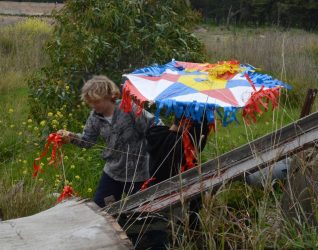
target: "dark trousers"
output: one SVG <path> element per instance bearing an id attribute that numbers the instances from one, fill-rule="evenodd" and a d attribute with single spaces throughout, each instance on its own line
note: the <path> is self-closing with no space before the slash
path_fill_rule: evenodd
<path id="1" fill-rule="evenodd" d="M 117 201 L 121 199 L 123 193 L 130 194 L 134 193 L 140 190 L 141 186 L 142 186 L 143 182 L 126 182 L 117 181 L 113 179 L 103 171 L 103 173 L 101 177 L 95 194 L 94 201 L 98 206 L 103 207 L 106 205 L 104 199 L 107 197 L 113 196 L 114 200 Z"/>

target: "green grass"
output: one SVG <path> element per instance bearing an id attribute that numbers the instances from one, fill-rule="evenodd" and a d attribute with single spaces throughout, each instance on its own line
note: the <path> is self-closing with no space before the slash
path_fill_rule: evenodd
<path id="1" fill-rule="evenodd" d="M 53 165 L 48 165 L 47 155 L 42 161 L 45 172 L 40 174 L 37 178 L 33 178 L 33 162 L 41 153 L 45 144 L 46 133 L 45 127 L 31 119 L 29 115 L 27 77 L 40 67 L 49 63 L 43 47 L 51 34 L 51 27 L 47 24 L 36 19 L 29 19 L 24 22 L 8 27 L 0 27 L 0 115 L 0 128 L 2 132 L 0 138 L 0 208 L 3 212 L 5 219 L 20 217 L 39 212 L 55 204 L 57 198 L 52 194 L 61 192 L 65 183 L 63 171 L 61 165 L 56 170 Z M 91 150 L 87 153 L 77 148 L 67 146 L 63 147 L 66 182 L 72 184 L 77 194 L 82 197 L 91 197 L 103 167 L 103 163 L 100 159 L 100 149 L 96 148 Z M 23 187 L 16 192 L 11 192 L 18 184 L 23 182 Z M 49 117 L 45 122 L 50 122 L 54 119 L 58 121 L 60 117 Z"/>
<path id="2" fill-rule="evenodd" d="M 247 124 L 242 118 L 239 111 L 237 115 L 238 119 L 238 123 L 233 123 L 227 126 L 228 127 L 223 127 L 221 121 L 219 121 L 217 129 L 215 133 L 212 133 L 205 149 L 202 154 L 202 158 L 203 162 L 209 159 L 212 159 L 239 146 L 247 143 L 284 126 L 285 125 L 291 123 L 299 118 L 300 110 L 294 107 L 290 107 L 282 103 L 279 107 L 272 112 L 265 113 L 257 119 L 257 123 Z"/>

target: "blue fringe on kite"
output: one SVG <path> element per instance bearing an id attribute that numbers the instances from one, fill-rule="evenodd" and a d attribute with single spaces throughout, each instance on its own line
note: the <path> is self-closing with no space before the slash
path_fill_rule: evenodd
<path id="1" fill-rule="evenodd" d="M 173 112 L 177 118 L 185 117 L 183 118 L 189 118 L 200 123 L 203 119 L 207 119 L 208 123 L 215 123 L 215 111 L 221 119 L 224 127 L 225 127 L 234 121 L 234 122 L 238 123 L 236 116 L 237 112 L 240 108 L 230 107 L 220 108 L 215 105 L 209 104 L 202 104 L 195 102 L 195 101 L 191 103 L 177 102 L 173 100 L 165 100 L 163 101 L 157 101 L 156 103 L 155 122 L 157 123 L 159 120 L 160 114 L 163 109 L 166 109 L 164 115 L 167 116 Z M 223 112 L 219 111 L 223 108 Z M 205 115 L 205 118 L 202 116 Z"/>
<path id="2" fill-rule="evenodd" d="M 181 81 L 192 75 L 191 81 L 201 86 L 204 82 L 209 81 L 209 72 L 210 68 L 200 64 L 191 64 L 187 66 L 187 62 L 178 62 L 173 59 L 171 62 L 163 65 L 154 64 L 150 66 L 135 70 L 130 74 L 154 77 L 156 82 L 161 76 L 169 70 L 174 71 L 175 75 L 182 76 L 176 80 L 167 79 L 175 84 L 168 87 L 162 87 L 163 91 L 150 101 L 155 102 L 157 108 L 155 114 L 155 119 L 157 123 L 161 112 L 164 108 L 166 117 L 173 112 L 177 119 L 183 117 L 192 119 L 194 121 L 200 122 L 205 118 L 210 124 L 215 122 L 215 115 L 218 115 L 224 127 L 233 122 L 239 123 L 236 116 L 238 110 L 242 108 L 247 114 L 252 115 L 260 110 L 258 106 L 262 100 L 267 98 L 268 101 L 274 101 L 274 96 L 279 95 L 279 87 L 283 87 L 290 90 L 291 86 L 270 76 L 271 75 L 257 73 L 256 68 L 248 64 L 240 64 L 239 74 L 243 77 L 249 75 L 245 81 L 239 77 L 233 81 L 229 80 L 226 88 L 230 89 L 239 86 L 249 86 L 254 88 L 251 91 L 251 98 L 247 105 L 250 105 L 246 111 L 246 106 L 241 108 L 238 104 L 231 107 L 232 103 L 228 102 L 221 107 L 216 104 L 208 103 L 176 101 L 171 99 L 178 93 L 182 95 L 187 95 L 191 96 L 192 93 L 200 92 L 200 88 L 197 89 L 190 84 L 188 84 Z M 137 93 L 133 94 L 135 90 L 127 84 L 126 93 L 126 103 L 128 104 L 132 101 L 130 95 L 135 98 L 143 93 Z M 141 87 L 137 92 L 143 90 Z M 186 65 L 179 67 L 176 65 Z M 172 74 L 167 74 L 170 78 Z M 129 74 L 124 76 L 129 78 Z M 259 99 L 254 99 L 256 95 Z M 217 102 L 221 105 L 222 102 Z M 141 103 L 139 103 L 142 108 Z"/>
<path id="3" fill-rule="evenodd" d="M 256 68 L 250 65 L 246 65 L 242 64 L 241 66 L 242 68 L 246 68 L 242 75 L 247 74 L 255 85 L 259 85 L 264 86 L 268 88 L 273 88 L 279 86 L 281 86 L 289 90 L 293 88 L 289 85 L 283 82 L 273 78 L 272 76 L 266 74 L 262 74 L 255 72 Z"/>

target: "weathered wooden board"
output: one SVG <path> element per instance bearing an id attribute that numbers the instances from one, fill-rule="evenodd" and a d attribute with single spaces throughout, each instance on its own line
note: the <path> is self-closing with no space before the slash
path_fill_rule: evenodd
<path id="1" fill-rule="evenodd" d="M 111 214 L 117 214 L 122 212 L 135 211 L 139 211 L 143 208 L 149 207 L 151 203 L 158 202 L 163 203 L 164 199 L 169 200 L 170 205 L 175 204 L 182 201 L 184 193 L 186 189 L 190 190 L 186 197 L 198 195 L 202 192 L 202 188 L 213 188 L 214 182 L 213 186 L 208 180 L 209 185 L 205 186 L 202 182 L 209 179 L 215 179 L 218 175 L 220 184 L 225 180 L 223 175 L 225 171 L 230 171 L 230 169 L 241 164 L 248 166 L 241 169 L 245 170 L 232 176 L 234 177 L 245 173 L 245 171 L 252 172 L 268 165 L 269 163 L 282 158 L 287 155 L 295 153 L 305 146 L 314 141 L 317 134 L 318 120 L 318 111 L 285 127 L 231 151 L 213 160 L 207 162 L 198 167 L 185 172 L 178 176 L 173 177 L 142 192 L 137 193 L 119 202 L 117 202 L 106 208 L 106 211 Z M 264 159 L 265 155 L 270 153 L 271 157 Z M 147 209 L 147 211 L 158 211 L 159 209 Z M 305 135 L 312 131 L 310 134 L 312 138 Z M 289 145 L 288 150 L 284 150 L 285 146 Z M 168 207 L 168 202 L 166 206 L 162 206 L 161 209 Z M 200 189 L 194 188 L 200 184 Z M 223 178 L 220 178 L 220 174 L 222 174 Z"/>
<path id="2" fill-rule="evenodd" d="M 116 250 L 133 249 L 133 247 L 125 234 L 115 220 L 110 216 L 103 212 L 99 212 L 96 205 L 91 202 L 87 202 L 72 200 L 68 200 L 47 210 L 32 216 L 26 217 L 0 222 L 0 249 L 12 250 L 17 249 L 33 250 L 42 249 L 65 249 L 69 250 L 76 249 L 103 249 Z"/>
<path id="3" fill-rule="evenodd" d="M 272 163 L 279 157 L 290 155 L 309 145 L 312 145 L 313 139 L 318 143 L 318 127 L 316 130 L 312 131 L 300 136 L 292 141 L 278 147 L 263 154 L 258 157 L 253 158 L 225 170 L 224 170 L 219 174 L 215 170 L 215 176 L 205 179 L 191 185 L 186 186 L 179 191 L 171 195 L 157 199 L 144 205 L 140 206 L 133 211 L 138 212 L 156 212 L 161 211 L 170 206 L 174 205 L 182 200 L 186 200 L 203 192 L 216 187 L 227 181 L 232 180 L 240 176 L 244 175 L 244 173 L 251 171 L 255 171 L 264 167 Z"/>

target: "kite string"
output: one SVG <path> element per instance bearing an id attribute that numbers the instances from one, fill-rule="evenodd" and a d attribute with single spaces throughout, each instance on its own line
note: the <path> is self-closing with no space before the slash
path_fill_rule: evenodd
<path id="1" fill-rule="evenodd" d="M 125 154 L 127 154 L 137 156 L 147 157 L 148 156 L 131 153 L 128 152 L 130 151 L 124 151 L 112 148 L 110 148 L 106 146 L 89 141 L 79 138 L 76 137 L 75 139 L 80 142 L 83 142 L 87 144 L 91 144 L 93 146 L 103 149 L 105 149 L 120 153 Z"/>
<path id="2" fill-rule="evenodd" d="M 65 168 L 63 160 L 63 156 L 62 148 L 59 148 L 61 157 L 61 163 L 60 161 L 62 168 L 63 175 L 64 181 L 64 186 L 63 190 L 57 200 L 57 204 L 58 203 L 67 198 L 72 197 L 75 195 L 74 191 L 72 187 L 73 186 L 67 185 L 67 181 L 66 177 Z"/>

